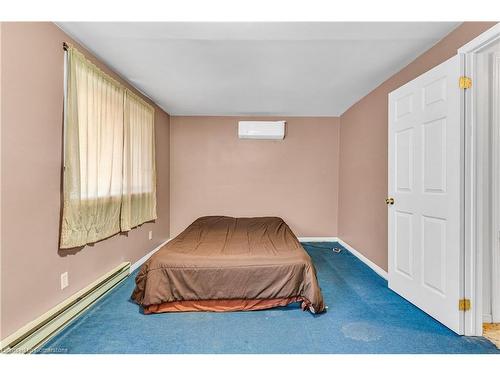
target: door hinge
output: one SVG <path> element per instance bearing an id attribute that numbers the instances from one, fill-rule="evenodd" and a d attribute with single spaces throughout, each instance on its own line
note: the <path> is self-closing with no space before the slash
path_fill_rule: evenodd
<path id="1" fill-rule="evenodd" d="M 472 87 L 472 82 L 471 78 L 470 78 L 466 76 L 461 76 L 459 80 L 459 87 L 462 89 L 468 89 Z"/>
<path id="2" fill-rule="evenodd" d="M 470 310 L 471 306 L 471 303 L 469 299 L 460 299 L 459 302 L 459 311 L 466 311 Z"/>

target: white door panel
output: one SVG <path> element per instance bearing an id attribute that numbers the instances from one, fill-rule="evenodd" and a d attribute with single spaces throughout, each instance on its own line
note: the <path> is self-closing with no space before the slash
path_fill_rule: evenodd
<path id="1" fill-rule="evenodd" d="M 388 205 L 389 215 L 389 287 L 456 332 L 463 333 L 463 315 L 458 309 L 458 302 L 461 297 L 461 247 L 460 226 L 461 180 L 462 176 L 461 157 L 460 91 L 458 84 L 460 73 L 459 57 L 455 56 L 391 93 L 389 99 L 389 197 L 394 197 L 395 205 Z"/>

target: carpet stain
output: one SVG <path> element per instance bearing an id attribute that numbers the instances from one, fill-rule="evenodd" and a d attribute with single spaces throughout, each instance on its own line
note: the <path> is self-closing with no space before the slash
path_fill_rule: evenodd
<path id="1" fill-rule="evenodd" d="M 354 322 L 347 324 L 343 325 L 341 329 L 345 337 L 358 341 L 362 341 L 369 342 L 379 340 L 382 336 L 382 332 L 376 327 L 368 323 L 364 322 Z"/>

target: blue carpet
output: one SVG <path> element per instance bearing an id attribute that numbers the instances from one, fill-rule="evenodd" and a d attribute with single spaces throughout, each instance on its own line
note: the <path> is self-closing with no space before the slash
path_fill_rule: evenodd
<path id="1" fill-rule="evenodd" d="M 139 307 L 129 299 L 134 286 L 135 272 L 126 281 L 109 293 L 42 348 L 41 352 L 64 353 L 496 353 L 500 353 L 486 338 L 460 337 L 386 287 L 388 283 L 345 249 L 339 255 L 330 250 L 317 248 L 339 246 L 335 243 L 305 243 L 304 246 L 313 259 L 328 310 L 326 314 L 316 315 L 301 311 L 297 303 L 283 308 L 252 312 L 210 313 L 198 312 L 143 315 Z"/>

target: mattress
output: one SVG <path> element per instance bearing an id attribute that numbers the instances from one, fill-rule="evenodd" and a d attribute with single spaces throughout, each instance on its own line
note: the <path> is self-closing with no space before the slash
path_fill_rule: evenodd
<path id="1" fill-rule="evenodd" d="M 180 234 L 161 248 L 144 263 L 136 277 L 136 287 L 131 298 L 143 307 L 146 314 L 150 313 L 180 311 L 220 311 L 255 310 L 285 305 L 294 302 L 301 302 L 303 309 L 308 309 L 314 313 L 324 312 L 324 304 L 313 263 L 290 228 L 280 217 L 237 218 L 222 216 L 206 216 L 196 220 Z"/>

